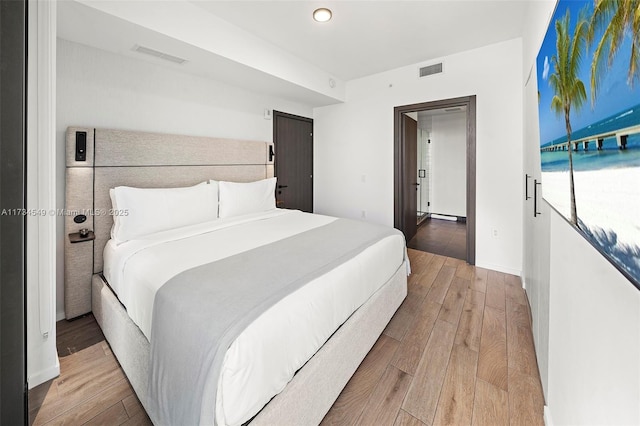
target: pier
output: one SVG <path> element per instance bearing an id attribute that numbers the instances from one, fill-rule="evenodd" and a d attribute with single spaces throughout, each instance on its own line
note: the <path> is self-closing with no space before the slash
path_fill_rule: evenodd
<path id="1" fill-rule="evenodd" d="M 617 145 L 620 150 L 627 150 L 627 140 L 630 135 L 640 133 L 640 125 L 636 125 L 628 128 L 613 131 L 594 135 L 570 141 L 572 150 L 575 152 L 582 148 L 583 151 L 589 151 L 590 143 L 594 143 L 591 146 L 598 150 L 602 150 L 604 141 L 605 139 L 615 137 Z M 569 148 L 567 142 L 560 143 L 546 146 L 540 148 L 541 152 L 565 151 Z"/>

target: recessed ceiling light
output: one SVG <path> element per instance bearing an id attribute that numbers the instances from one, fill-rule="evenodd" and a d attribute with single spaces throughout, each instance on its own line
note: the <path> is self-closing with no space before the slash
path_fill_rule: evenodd
<path id="1" fill-rule="evenodd" d="M 313 13 L 313 18 L 318 22 L 326 22 L 330 20 L 332 16 L 332 11 L 326 8 L 318 8 L 320 9 L 316 9 Z"/>

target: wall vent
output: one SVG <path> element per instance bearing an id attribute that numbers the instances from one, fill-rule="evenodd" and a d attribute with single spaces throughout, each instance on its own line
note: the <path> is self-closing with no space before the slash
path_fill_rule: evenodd
<path id="1" fill-rule="evenodd" d="M 157 50 L 142 46 L 138 45 L 134 45 L 132 50 L 140 53 L 152 56 L 168 61 L 182 65 L 188 61 L 182 58 L 165 53 Z"/>
<path id="2" fill-rule="evenodd" d="M 419 68 L 419 77 L 423 77 L 443 72 L 443 64 L 441 63 L 431 65 Z"/>

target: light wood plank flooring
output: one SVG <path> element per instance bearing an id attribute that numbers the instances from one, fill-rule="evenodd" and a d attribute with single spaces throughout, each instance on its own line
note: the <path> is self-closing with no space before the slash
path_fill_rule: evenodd
<path id="1" fill-rule="evenodd" d="M 323 425 L 383 425 L 406 426 L 439 425 L 543 425 L 543 399 L 533 345 L 527 300 L 518 277 L 469 266 L 461 260 L 409 249 L 413 273 L 409 279 L 409 294 L 322 422 Z M 74 323 L 61 323 L 58 329 L 61 376 L 32 390 L 30 394 L 30 416 L 32 424 L 150 425 L 150 421 L 91 316 Z"/>
<path id="2" fill-rule="evenodd" d="M 409 279 L 407 297 L 324 419 L 322 425 L 349 425 L 353 424 L 376 425 L 544 425 L 543 416 L 544 401 L 535 357 L 527 299 L 518 277 L 467 265 L 464 261 L 409 249 L 413 273 Z"/>
<path id="3" fill-rule="evenodd" d="M 150 421 L 97 325 L 92 315 L 62 325 L 63 333 L 62 341 L 70 344 L 73 340 L 67 332 L 70 328 L 77 333 L 76 343 L 69 346 L 58 345 L 61 373 L 59 377 L 33 389 L 29 393 L 30 423 L 34 425 L 152 425 Z M 101 341 L 84 348 L 78 345 L 101 337 Z"/>

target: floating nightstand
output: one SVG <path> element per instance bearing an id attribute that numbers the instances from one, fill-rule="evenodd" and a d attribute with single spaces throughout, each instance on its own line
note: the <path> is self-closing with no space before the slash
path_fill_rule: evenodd
<path id="1" fill-rule="evenodd" d="M 95 239 L 95 235 L 93 231 L 86 230 L 88 231 L 84 232 L 69 233 L 69 239 L 71 243 L 76 243 L 94 240 Z"/>

